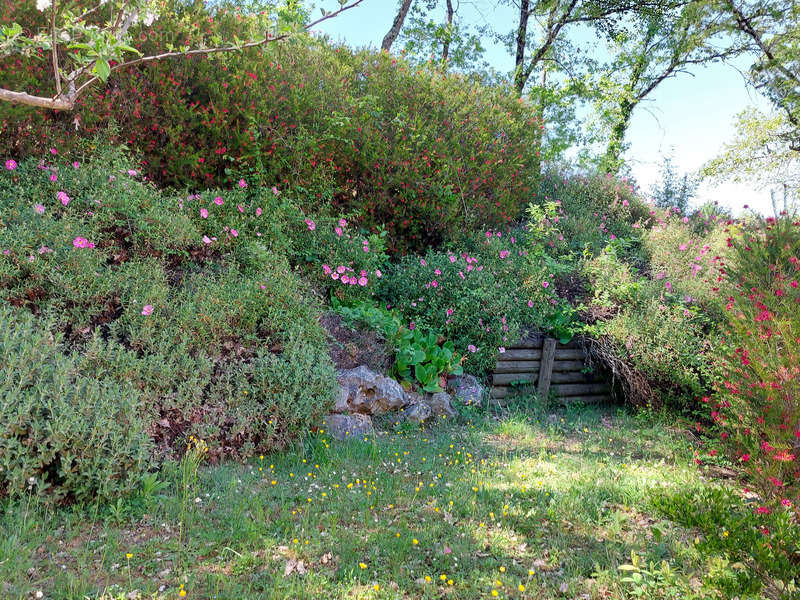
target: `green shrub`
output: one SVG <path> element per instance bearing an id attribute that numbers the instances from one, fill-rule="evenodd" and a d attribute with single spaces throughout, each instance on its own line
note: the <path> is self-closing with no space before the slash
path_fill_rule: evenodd
<path id="1" fill-rule="evenodd" d="M 544 205 L 548 202 L 555 202 L 559 210 L 551 222 L 552 228 L 558 232 L 558 240 L 568 249 L 579 254 L 586 250 L 593 255 L 599 254 L 609 241 L 620 238 L 633 242 L 632 251 L 637 252 L 639 234 L 652 215 L 651 210 L 642 200 L 627 180 L 597 175 L 563 176 L 551 171 L 543 177 L 536 195 L 535 204 Z M 556 245 L 556 240 L 549 240 L 548 244 Z"/>
<path id="2" fill-rule="evenodd" d="M 56 159 L 46 162 L 23 161 L 16 169 L 0 172 L 0 298 L 42 317 L 53 335 L 63 337 L 65 349 L 72 357 L 75 376 L 113 390 L 127 402 L 139 402 L 147 431 L 161 454 L 182 449 L 188 434 L 203 438 L 210 447 L 211 457 L 244 456 L 284 446 L 315 424 L 333 402 L 335 378 L 324 332 L 319 323 L 321 306 L 294 271 L 285 254 L 297 244 L 304 245 L 305 217 L 286 196 L 245 184 L 230 191 L 213 190 L 180 198 L 170 197 L 141 180 L 124 153 L 98 142 L 94 144 L 98 159 L 72 166 Z"/>
<path id="3" fill-rule="evenodd" d="M 463 375 L 462 357 L 455 353 L 453 341 L 445 340 L 437 332 L 426 330 L 421 327 L 408 328 L 394 312 L 367 302 L 358 303 L 352 306 L 344 306 L 335 301 L 334 308 L 337 313 L 349 322 L 365 324 L 381 334 L 391 346 L 395 355 L 395 361 L 392 368 L 392 374 L 409 386 L 415 383 L 424 391 L 434 393 L 442 391 L 444 380 L 448 375 Z"/>
<path id="4" fill-rule="evenodd" d="M 144 172 L 158 183 L 196 188 L 232 185 L 245 173 L 249 183 L 281 191 L 302 190 L 304 210 L 314 210 L 322 202 L 332 202 L 342 213 L 358 212 L 361 224 L 371 231 L 385 224 L 390 250 L 419 249 L 439 243 L 460 229 L 488 224 L 496 227 L 517 217 L 534 188 L 532 178 L 538 130 L 534 108 L 507 87 L 484 85 L 457 73 L 442 74 L 372 50 L 354 51 L 319 38 L 300 36 L 295 39 L 234 53 L 153 62 L 114 73 L 105 86 L 99 85 L 80 100 L 68 119 L 64 115 L 3 104 L 0 108 L 0 154 L 17 158 L 44 153 L 52 146 L 71 157 L 81 137 L 92 137 L 113 119 L 120 125 L 117 139 L 141 155 Z M 167 45 L 209 46 L 217 36 L 225 40 L 261 35 L 259 16 L 246 16 L 239 5 L 176 0 L 166 3 L 154 28 L 132 28 L 137 48 L 148 54 L 166 50 Z M 45 62 L 16 56 L 0 60 L 0 74 L 7 88 L 38 89 L 51 79 Z M 0 8 L 0 23 L 17 22 L 28 29 L 43 25 L 42 14 L 31 5 Z"/>
<path id="5" fill-rule="evenodd" d="M 379 297 L 402 315 L 408 328 L 419 327 L 437 332 L 453 343 L 456 351 L 465 355 L 464 367 L 468 372 L 485 373 L 494 367 L 498 349 L 515 341 L 523 325 L 540 324 L 542 306 L 533 302 L 522 286 L 527 267 L 525 244 L 520 238 L 525 236 L 524 232 L 487 232 L 479 240 L 472 239 L 473 251 L 430 251 L 422 257 L 406 256 L 396 263 L 381 281 Z"/>
<path id="6" fill-rule="evenodd" d="M 800 221 L 790 216 L 783 216 L 777 219 L 755 219 L 745 225 L 743 230 L 730 238 L 733 250 L 730 262 L 725 268 L 722 292 L 726 301 L 727 320 L 717 356 L 720 363 L 720 380 L 715 394 L 710 401 L 711 417 L 718 425 L 723 449 L 748 473 L 751 483 L 762 495 L 766 504 L 763 510 L 789 510 L 800 515 L 800 309 Z"/>
<path id="7" fill-rule="evenodd" d="M 57 336 L 51 334 L 45 324 L 27 313 L 0 304 L 0 495 L 21 495 L 28 491 L 49 495 L 53 501 L 72 499 L 80 502 L 107 501 L 138 488 L 141 476 L 152 464 L 152 447 L 147 432 L 146 408 L 138 390 L 108 378 L 99 379 L 79 373 L 75 366 L 79 358 L 67 352 Z"/>

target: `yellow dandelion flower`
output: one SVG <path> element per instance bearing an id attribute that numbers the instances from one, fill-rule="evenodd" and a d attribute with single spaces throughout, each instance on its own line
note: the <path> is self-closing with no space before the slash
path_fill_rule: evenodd
<path id="1" fill-rule="evenodd" d="M 412 544 L 414 545 L 418 545 L 419 543 L 418 539 L 414 538 L 413 537 Z"/>
<path id="2" fill-rule="evenodd" d="M 131 553 L 126 553 L 126 555 L 125 555 L 127 559 L 129 559 L 133 557 L 133 554 Z"/>
<path id="3" fill-rule="evenodd" d="M 360 562 L 359 565 L 361 569 L 366 569 L 367 567 L 366 563 Z"/>
<path id="4" fill-rule="evenodd" d="M 378 584 L 374 584 L 373 588 L 375 591 L 379 591 L 380 590 L 380 586 Z"/>
<path id="5" fill-rule="evenodd" d="M 506 569 L 505 566 L 500 566 L 499 569 L 500 572 L 503 573 L 507 570 Z"/>
<path id="6" fill-rule="evenodd" d="M 524 592 L 525 590 L 525 586 L 523 584 L 519 584 L 518 589 L 520 592 Z"/>

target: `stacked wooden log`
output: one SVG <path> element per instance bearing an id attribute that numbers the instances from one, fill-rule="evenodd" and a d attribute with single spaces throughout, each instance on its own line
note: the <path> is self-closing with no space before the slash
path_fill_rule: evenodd
<path id="1" fill-rule="evenodd" d="M 602 402 L 610 400 L 610 389 L 607 383 L 599 380 L 591 373 L 586 371 L 586 355 L 583 346 L 575 341 L 563 345 L 551 338 L 527 337 L 499 354 L 493 376 L 491 398 L 500 401 L 515 393 L 516 384 L 520 384 L 530 392 L 535 392 L 541 398 L 546 398 L 551 392 L 563 402 L 581 401 L 588 403 Z"/>

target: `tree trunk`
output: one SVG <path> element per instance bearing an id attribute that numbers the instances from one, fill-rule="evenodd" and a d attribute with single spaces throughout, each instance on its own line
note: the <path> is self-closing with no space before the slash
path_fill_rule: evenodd
<path id="1" fill-rule="evenodd" d="M 389 51 L 394 42 L 398 37 L 413 0 L 403 0 L 390 29 L 385 36 L 381 46 L 382 50 Z"/>
<path id="2" fill-rule="evenodd" d="M 526 81 L 524 74 L 524 63 L 528 21 L 530 16 L 530 0 L 522 0 L 520 6 L 520 16 L 516 39 L 515 71 L 514 80 L 514 85 L 517 92 L 521 97 Z"/>
<path id="3" fill-rule="evenodd" d="M 621 156 L 624 149 L 624 137 L 628 127 L 636 102 L 628 99 L 620 100 L 620 114 L 619 118 L 612 128 L 610 137 L 604 159 L 604 165 L 608 173 L 616 174 L 622 165 Z"/>
<path id="4" fill-rule="evenodd" d="M 541 152 L 543 145 L 544 129 L 545 99 L 545 95 L 543 92 L 540 96 L 537 107 L 537 124 L 536 122 L 537 131 L 535 137 L 535 155 L 533 169 L 533 175 L 537 184 L 541 181 L 542 163 L 541 156 Z M 541 86 L 542 90 L 546 90 L 547 80 L 547 64 L 545 63 L 542 70 Z"/>
<path id="5" fill-rule="evenodd" d="M 451 41 L 451 28 L 454 16 L 454 12 L 452 0 L 446 0 L 446 5 L 447 15 L 445 36 L 443 45 L 442 58 L 443 69 L 446 69 L 447 62 L 449 54 L 449 49 Z"/>

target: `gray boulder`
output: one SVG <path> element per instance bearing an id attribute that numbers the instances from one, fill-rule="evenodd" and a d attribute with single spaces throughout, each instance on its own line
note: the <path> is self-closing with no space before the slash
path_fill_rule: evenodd
<path id="1" fill-rule="evenodd" d="M 354 369 L 340 370 L 336 376 L 341 390 L 334 409 L 334 413 L 358 413 L 368 415 L 379 414 L 399 409 L 407 403 L 405 392 L 398 382 L 373 371 L 363 365 Z"/>
<path id="2" fill-rule="evenodd" d="M 439 392 L 428 397 L 425 401 L 430 407 L 434 415 L 439 416 L 445 416 L 449 418 L 456 416 L 456 412 L 451 405 L 451 396 L 445 392 Z"/>
<path id="3" fill-rule="evenodd" d="M 431 407 L 427 404 L 423 402 L 419 402 L 408 406 L 404 409 L 404 415 L 406 420 L 419 424 L 423 424 L 426 420 L 430 419 L 433 414 Z"/>
<path id="4" fill-rule="evenodd" d="M 454 398 L 465 405 L 473 405 L 480 406 L 482 403 L 484 392 L 483 388 L 474 376 L 466 374 L 454 377 L 448 381 L 448 390 L 452 393 Z"/>
<path id="5" fill-rule="evenodd" d="M 326 432 L 335 438 L 341 441 L 360 438 L 364 436 L 374 433 L 371 419 L 368 415 L 358 414 L 347 415 L 339 414 L 331 414 L 326 417 L 324 421 Z"/>

